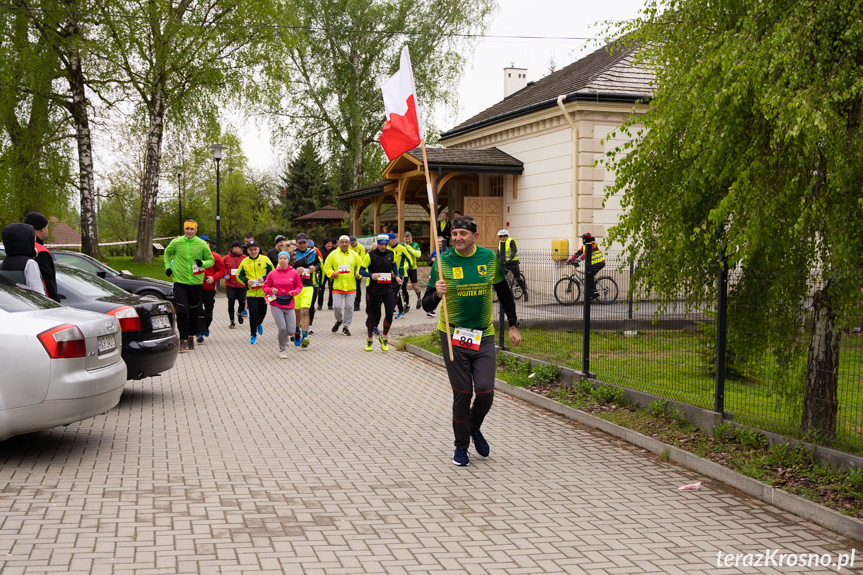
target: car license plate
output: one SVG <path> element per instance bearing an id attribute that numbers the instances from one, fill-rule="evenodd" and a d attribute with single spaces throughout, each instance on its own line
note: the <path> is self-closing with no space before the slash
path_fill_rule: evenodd
<path id="1" fill-rule="evenodd" d="M 153 330 L 158 330 L 170 328 L 170 318 L 166 315 L 160 315 L 151 317 L 151 323 Z"/>
<path id="2" fill-rule="evenodd" d="M 105 335 L 103 336 L 99 336 L 97 340 L 98 354 L 101 355 L 112 351 L 116 349 L 116 341 L 114 335 Z"/>

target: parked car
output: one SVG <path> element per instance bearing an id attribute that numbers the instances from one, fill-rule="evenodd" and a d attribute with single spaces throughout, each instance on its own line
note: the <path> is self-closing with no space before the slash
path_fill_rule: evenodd
<path id="1" fill-rule="evenodd" d="M 0 364 L 2 371 L 0 384 L 0 441 L 16 435 L 42 430 L 83 420 L 108 411 L 118 404 L 126 381 L 126 365 L 121 359 L 121 331 L 118 319 L 97 313 L 64 307 L 0 275 Z"/>
<path id="2" fill-rule="evenodd" d="M 127 271 L 118 271 L 113 269 L 108 265 L 82 253 L 60 250 L 50 250 L 55 262 L 73 266 L 95 275 L 131 293 L 144 296 L 151 296 L 169 301 L 173 301 L 173 283 L 161 280 L 134 275 Z"/>
<path id="3" fill-rule="evenodd" d="M 139 379 L 156 375 L 174 367 L 179 349 L 179 341 L 175 331 L 175 316 L 173 306 L 170 302 L 132 294 L 101 278 L 75 267 L 58 263 L 56 267 L 57 287 L 61 305 L 109 314 L 118 319 L 122 332 L 122 358 L 127 363 L 128 379 Z"/>

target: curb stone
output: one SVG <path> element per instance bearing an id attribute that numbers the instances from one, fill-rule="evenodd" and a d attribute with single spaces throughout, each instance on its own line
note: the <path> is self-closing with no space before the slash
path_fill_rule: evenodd
<path id="1" fill-rule="evenodd" d="M 845 515 L 814 502 L 748 477 L 719 464 L 629 429 L 565 405 L 520 387 L 513 386 L 497 378 L 495 384 L 496 389 L 526 402 L 614 436 L 658 455 L 667 452 L 670 461 L 743 492 L 755 498 L 802 517 L 839 534 L 863 542 L 863 521 Z M 407 344 L 406 351 L 442 367 L 445 365 L 442 357 L 412 345 Z"/>

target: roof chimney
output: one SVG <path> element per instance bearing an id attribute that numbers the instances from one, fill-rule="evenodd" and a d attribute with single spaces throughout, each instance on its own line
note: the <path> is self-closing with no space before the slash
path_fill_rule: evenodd
<path id="1" fill-rule="evenodd" d="M 527 68 L 516 68 L 513 62 L 509 67 L 504 68 L 504 98 L 508 97 L 514 93 L 522 89 L 527 86 Z"/>

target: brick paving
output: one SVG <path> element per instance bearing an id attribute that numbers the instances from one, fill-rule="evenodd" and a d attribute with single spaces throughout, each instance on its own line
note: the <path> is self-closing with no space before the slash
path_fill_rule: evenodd
<path id="1" fill-rule="evenodd" d="M 289 349 L 289 360 L 278 360 L 273 319 L 268 317 L 258 345 L 249 346 L 246 325 L 228 331 L 224 299 L 218 299 L 213 335 L 195 351 L 181 355 L 176 368 L 164 376 L 128 384 L 118 409 L 85 422 L 0 442 L 0 569 L 3 575 L 22 573 L 99 573 L 147 575 L 161 573 L 390 573 L 559 573 L 590 574 L 685 573 L 835 573 L 835 569 L 716 568 L 716 552 L 745 553 L 777 548 L 783 553 L 848 553 L 853 544 L 830 532 L 708 481 L 698 492 L 680 492 L 676 487 L 700 479 L 690 472 L 642 453 L 636 448 L 500 394 L 484 429 L 493 454 L 462 469 L 451 465 L 450 391 L 443 370 L 402 352 L 363 352 L 362 314 L 357 314 L 352 337 L 330 333 L 333 312 L 320 312 L 309 350 Z M 394 332 L 434 322 L 415 310 L 397 323 Z"/>

